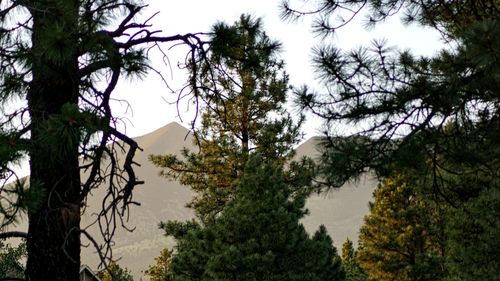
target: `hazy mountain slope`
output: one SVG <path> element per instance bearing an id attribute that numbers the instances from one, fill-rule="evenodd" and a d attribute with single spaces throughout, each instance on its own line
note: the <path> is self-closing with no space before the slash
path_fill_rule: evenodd
<path id="1" fill-rule="evenodd" d="M 302 221 L 309 233 L 313 233 L 322 223 L 326 226 L 334 241 L 335 246 L 340 249 L 343 242 L 349 237 L 357 245 L 358 231 L 362 224 L 364 215 L 368 213 L 368 203 L 372 197 L 372 193 L 377 184 L 373 177 L 366 175 L 357 181 L 349 183 L 338 189 L 334 189 L 323 193 L 314 195 L 309 198 L 306 207 L 311 213 Z M 315 158 L 319 153 L 316 147 L 320 141 L 319 137 L 314 137 L 301 144 L 296 150 L 296 157 L 307 156 Z"/>
<path id="2" fill-rule="evenodd" d="M 120 258 L 119 265 L 130 268 L 136 280 L 148 280 L 141 273 L 152 263 L 162 248 L 173 245 L 173 242 L 168 240 L 158 228 L 158 222 L 168 220 L 187 220 L 193 218 L 193 212 L 184 207 L 192 195 L 191 191 L 175 182 L 171 182 L 159 176 L 159 170 L 148 161 L 148 155 L 154 154 L 179 153 L 185 147 L 193 149 L 192 139 L 188 130 L 177 123 L 171 123 L 155 131 L 135 139 L 143 150 L 136 153 L 136 160 L 141 166 L 136 168 L 136 175 L 146 184 L 136 187 L 134 194 L 134 200 L 141 203 L 141 206 L 136 206 L 132 208 L 127 226 L 135 229 L 132 233 L 119 227 L 115 233 L 114 258 Z M 326 194 L 314 195 L 308 201 L 306 206 L 310 211 L 310 215 L 303 220 L 306 229 L 311 233 L 315 231 L 320 224 L 325 224 L 338 249 L 347 236 L 356 243 L 357 239 L 357 232 L 362 223 L 363 216 L 368 212 L 368 202 L 376 185 L 375 181 L 369 178 L 363 178 L 356 184 L 349 184 L 336 191 L 332 191 Z M 82 219 L 82 228 L 89 223 L 100 206 L 104 189 L 93 191 L 93 196 L 88 199 L 86 212 Z M 312 156 L 317 155 L 316 146 L 319 138 L 313 138 L 300 145 L 297 149 L 297 157 L 304 155 Z M 96 269 L 98 258 L 92 246 L 82 248 L 82 263 L 88 264 L 92 269 Z M 20 230 L 27 230 L 26 218 L 16 228 Z M 88 229 L 98 239 L 97 227 Z M 82 244 L 89 242 L 82 238 Z"/>
<path id="3" fill-rule="evenodd" d="M 149 264 L 153 263 L 155 257 L 159 254 L 160 250 L 168 245 L 167 240 L 163 235 L 163 231 L 158 229 L 158 223 L 168 219 L 185 221 L 193 217 L 193 212 L 183 206 L 189 201 L 192 195 L 189 189 L 181 186 L 175 182 L 171 182 L 158 175 L 160 170 L 148 161 L 148 155 L 153 154 L 178 153 L 185 147 L 193 147 L 188 130 L 176 123 L 171 123 L 153 132 L 135 139 L 143 150 L 137 153 L 135 159 L 141 166 L 136 168 L 136 174 L 138 178 L 145 181 L 144 185 L 137 186 L 134 192 L 134 200 L 142 204 L 132 208 L 127 226 L 135 228 L 133 232 L 122 229 L 117 229 L 115 237 L 114 258 L 121 258 L 119 264 L 132 270 L 133 274 L 137 281 L 141 275 L 141 271 L 145 270 Z M 93 248 L 82 249 L 82 262 L 88 264 L 94 269 L 98 263 Z M 102 197 L 96 192 L 93 198 L 88 200 L 89 210 L 96 210 Z M 89 218 L 91 211 L 86 214 L 83 226 Z M 94 227 L 93 232 L 97 231 Z"/>

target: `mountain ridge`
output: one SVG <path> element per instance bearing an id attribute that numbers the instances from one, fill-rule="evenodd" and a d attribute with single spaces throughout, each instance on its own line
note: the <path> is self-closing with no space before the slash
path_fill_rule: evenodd
<path id="1" fill-rule="evenodd" d="M 137 174 L 141 179 L 145 180 L 147 188 L 165 194 L 156 197 L 169 197 L 165 202 L 165 207 L 153 212 L 158 203 L 142 192 L 136 192 L 136 197 L 148 211 L 149 216 L 144 216 L 144 211 L 134 212 L 131 217 L 141 217 L 155 223 L 142 224 L 142 227 L 154 227 L 149 234 L 139 239 L 140 235 L 135 239 L 127 240 L 134 243 L 126 245 L 120 243 L 115 250 L 115 254 L 123 254 L 122 265 L 130 268 L 136 278 L 141 275 L 141 270 L 145 270 L 149 264 L 153 263 L 161 248 L 168 246 L 173 246 L 173 241 L 164 237 L 162 231 L 159 231 L 157 225 L 160 221 L 173 220 L 183 221 L 193 218 L 191 210 L 184 207 L 185 203 L 190 201 L 192 194 L 189 188 L 158 176 L 160 169 L 151 164 L 146 157 L 150 154 L 163 154 L 170 153 L 179 154 L 181 149 L 185 147 L 194 150 L 191 131 L 176 122 L 172 122 L 148 134 L 133 139 L 145 150 L 137 155 L 137 161 L 143 166 L 138 169 Z M 341 249 L 341 244 L 348 237 L 356 243 L 358 230 L 362 223 L 364 215 L 368 213 L 368 203 L 371 199 L 373 190 L 377 185 L 375 180 L 369 175 L 365 175 L 356 182 L 349 183 L 340 189 L 325 193 L 312 195 L 307 202 L 306 207 L 310 214 L 301 221 L 309 233 L 313 233 L 322 224 L 326 226 L 337 248 Z M 322 137 L 313 137 L 306 140 L 296 147 L 296 158 L 306 155 L 315 158 L 319 156 L 317 146 Z M 131 257 L 139 255 L 142 257 Z M 152 171 L 156 171 L 153 176 Z"/>
<path id="2" fill-rule="evenodd" d="M 136 229 L 130 232 L 122 228 L 117 228 L 115 235 L 115 243 L 113 248 L 114 258 L 119 260 L 120 266 L 129 268 L 137 281 L 144 277 L 143 272 L 150 265 L 154 263 L 154 258 L 159 255 L 161 249 L 174 246 L 174 242 L 171 238 L 167 238 L 157 226 L 160 221 L 172 220 L 185 221 L 194 218 L 194 212 L 184 206 L 191 200 L 193 193 L 189 188 L 176 182 L 167 180 L 159 175 L 161 169 L 154 166 L 148 159 L 151 154 L 179 154 L 184 147 L 193 151 L 197 148 L 192 141 L 192 132 L 175 121 L 146 134 L 133 138 L 143 150 L 136 153 L 135 162 L 141 165 L 135 168 L 137 178 L 145 181 L 144 185 L 137 186 L 134 191 L 134 201 L 140 202 L 141 206 L 133 206 L 126 226 Z M 321 194 L 314 194 L 308 200 L 306 206 L 310 214 L 301 221 L 310 235 L 322 224 L 326 226 L 337 248 L 340 249 L 343 242 L 348 236 L 356 244 L 358 230 L 362 223 L 364 215 L 368 213 L 368 203 L 371 199 L 373 191 L 377 184 L 368 174 L 354 183 L 349 183 L 337 190 Z M 82 217 L 82 228 L 93 219 L 92 213 L 97 212 L 104 190 L 100 188 L 92 192 L 93 196 L 88 199 L 86 212 Z M 306 155 L 314 158 L 320 156 L 316 146 L 322 138 L 312 137 L 299 145 L 296 149 L 296 158 Z M 82 263 L 88 264 L 91 268 L 96 269 L 99 260 L 92 246 L 82 247 Z M 15 229 L 20 230 L 27 230 L 27 223 L 26 219 Z M 90 233 L 97 237 L 98 230 L 96 226 L 89 228 Z M 82 244 L 91 244 L 82 237 Z"/>

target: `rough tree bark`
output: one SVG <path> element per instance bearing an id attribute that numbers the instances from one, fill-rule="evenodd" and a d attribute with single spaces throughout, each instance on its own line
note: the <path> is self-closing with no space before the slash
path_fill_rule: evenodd
<path id="1" fill-rule="evenodd" d="M 79 280 L 80 252 L 80 235 L 79 231 L 80 217 L 80 179 L 78 143 L 64 143 L 54 142 L 45 136 L 54 135 L 53 129 L 49 124 L 51 118 L 60 115 L 63 106 L 69 104 L 78 105 L 79 90 L 78 65 L 77 35 L 79 0 L 66 0 L 62 6 L 51 0 L 44 1 L 32 1 L 30 12 L 33 18 L 32 38 L 32 80 L 27 97 L 31 123 L 31 132 L 32 148 L 30 152 L 30 186 L 43 189 L 45 196 L 39 208 L 29 212 L 27 276 L 27 280 Z M 58 46 L 51 46 L 46 37 L 58 28 L 63 28 L 57 34 L 63 34 L 65 38 L 60 38 Z M 56 47 L 58 56 L 49 55 L 48 47 L 52 48 Z M 59 148 L 64 144 L 64 149 Z"/>

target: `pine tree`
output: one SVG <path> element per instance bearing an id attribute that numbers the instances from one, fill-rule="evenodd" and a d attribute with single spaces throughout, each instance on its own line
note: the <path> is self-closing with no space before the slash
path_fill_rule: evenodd
<path id="1" fill-rule="evenodd" d="M 363 281 L 367 280 L 366 274 L 361 268 L 357 257 L 358 253 L 354 248 L 352 241 L 348 239 L 342 244 L 342 264 L 345 271 L 346 277 L 346 281 Z"/>
<path id="2" fill-rule="evenodd" d="M 189 45 L 191 54 L 202 57 L 203 41 L 196 34 L 165 36 L 152 30 L 148 20 L 141 21 L 138 16 L 145 6 L 134 0 L 29 0 L 17 1 L 5 0 L 0 4 L 0 108 L 0 229 L 13 222 L 20 212 L 27 212 L 29 221 L 27 247 L 27 280 L 79 280 L 81 234 L 91 239 L 84 227 L 80 228 L 80 219 L 88 194 L 105 182 L 107 193 L 102 202 L 103 208 L 96 218 L 101 226 L 103 239 L 94 241 L 103 263 L 110 258 L 114 227 L 121 225 L 131 203 L 134 186 L 142 183 L 135 175 L 133 158 L 138 147 L 136 142 L 120 131 L 120 122 L 109 107 L 113 92 L 122 77 L 141 77 L 151 68 L 147 59 L 151 44 L 164 42 L 185 43 Z M 25 156 L 29 159 L 30 167 L 29 189 L 10 167 Z M 123 159 L 116 159 L 118 149 L 127 155 Z M 14 180 L 14 184 L 6 185 L 7 180 Z M 80 177 L 83 170 L 86 177 Z"/>
<path id="3" fill-rule="evenodd" d="M 444 49 L 434 57 L 416 57 L 409 51 L 395 51 L 382 41 L 352 51 L 340 50 L 326 40 L 313 51 L 313 62 L 321 81 L 329 91 L 312 92 L 306 89 L 297 92 L 299 104 L 322 117 L 329 128 L 335 129 L 337 124 L 350 123 L 354 125 L 359 124 L 360 129 L 348 138 L 334 135 L 334 130 L 328 132 L 323 162 L 329 164 L 324 169 L 325 177 L 338 185 L 370 168 L 384 176 L 389 174 L 393 164 L 410 166 L 428 162 L 428 174 L 440 175 L 439 167 L 453 168 L 446 163 L 454 159 L 467 163 L 469 171 L 454 169 L 457 174 L 468 173 L 472 169 L 477 172 L 493 165 L 498 165 L 498 151 L 494 150 L 486 154 L 480 153 L 476 150 L 486 144 L 485 134 L 490 134 L 491 140 L 498 136 L 499 108 L 500 97 L 498 93 L 499 79 L 498 53 L 493 46 L 500 41 L 500 30 L 498 23 L 500 15 L 498 2 L 489 0 L 471 1 L 363 1 L 345 1 L 345 5 L 336 5 L 334 1 L 325 0 L 319 2 L 317 7 L 310 7 L 316 19 L 313 23 L 316 32 L 325 36 L 346 25 L 351 19 L 345 13 L 354 17 L 366 11 L 367 25 L 375 25 L 394 15 L 399 15 L 408 23 L 417 22 L 425 26 L 437 29 L 454 48 Z M 284 5 L 284 16 L 293 18 L 302 15 L 288 5 Z M 468 148 L 454 151 L 454 147 Z M 435 186 L 443 190 L 451 187 Z M 443 182 L 436 178 L 435 184 Z"/>
<path id="4" fill-rule="evenodd" d="M 500 232 L 500 223 L 498 219 L 500 212 L 500 193 L 498 189 L 493 190 L 483 190 L 478 197 L 468 201 L 464 204 L 457 208 L 450 208 L 449 213 L 447 217 L 449 221 L 446 225 L 447 244 L 446 255 L 447 268 L 449 275 L 445 280 L 449 281 L 470 280 L 499 280 L 500 264 L 499 242 L 498 235 Z"/>
<path id="5" fill-rule="evenodd" d="M 100 279 L 102 281 L 133 281 L 133 278 L 130 272 L 127 268 L 121 268 L 117 262 L 113 261 L 109 263 L 108 267 L 98 272 L 97 275 Z"/>
<path id="6" fill-rule="evenodd" d="M 284 108 L 288 89 L 288 77 L 284 71 L 284 64 L 278 57 L 281 46 L 278 42 L 272 40 L 264 33 L 261 19 L 255 19 L 248 15 L 242 15 L 239 21 L 232 25 L 218 23 L 213 26 L 207 62 L 190 65 L 191 71 L 197 70 L 199 74 L 192 73 L 193 79 L 199 80 L 203 87 L 194 90 L 205 103 L 201 111 L 201 125 L 195 131 L 194 141 L 200 152 L 183 151 L 183 158 L 173 155 L 151 156 L 152 162 L 163 169 L 162 174 L 168 178 L 179 180 L 181 184 L 188 186 L 197 193 L 188 206 L 194 209 L 198 217 L 205 222 L 210 220 L 221 211 L 233 195 L 234 189 L 234 181 L 240 177 L 250 152 L 257 152 L 266 159 L 276 159 L 283 163 L 293 156 L 292 147 L 300 141 L 299 125 L 294 124 L 290 115 Z"/>
<path id="7" fill-rule="evenodd" d="M 342 265 L 342 261 L 340 256 L 338 255 L 337 250 L 333 244 L 332 238 L 328 235 L 326 227 L 324 225 L 320 225 L 319 229 L 315 233 L 312 238 L 312 241 L 316 243 L 315 249 L 310 256 L 313 256 L 316 262 L 313 269 L 316 273 L 317 277 L 317 280 L 346 280 L 346 274 L 345 270 Z"/>
<path id="8" fill-rule="evenodd" d="M 171 262 L 173 251 L 168 249 L 162 249 L 159 256 L 155 258 L 155 264 L 149 266 L 149 268 L 143 273 L 150 277 L 150 281 L 172 281 L 173 279 L 171 275 Z"/>
<path id="9" fill-rule="evenodd" d="M 283 172 L 280 164 L 268 163 L 261 158 L 253 156 L 250 160 L 236 188 L 234 200 L 230 201 L 224 211 L 210 225 L 185 225 L 184 231 L 178 232 L 174 235 L 178 242 L 172 261 L 174 280 L 340 280 L 345 280 L 340 259 L 325 228 L 321 226 L 311 239 L 299 221 L 307 212 L 304 208 L 306 195 L 294 195 L 290 188 L 283 180 Z M 169 224 L 164 227 L 169 232 Z"/>
<path id="10" fill-rule="evenodd" d="M 500 153 L 498 142 L 500 135 L 500 69 L 498 47 L 500 40 L 500 4 L 496 0 L 420 1 L 376 1 L 345 1 L 340 6 L 336 1 L 324 0 L 309 4 L 310 12 L 295 10 L 287 0 L 283 6 L 284 17 L 291 18 L 312 15 L 314 31 L 326 36 L 347 25 L 355 17 L 365 14 L 368 26 L 372 26 L 393 16 L 400 16 L 406 24 L 418 23 L 438 31 L 447 43 L 445 48 L 432 57 L 416 57 L 409 51 L 400 51 L 389 48 L 387 43 L 378 41 L 371 46 L 350 51 L 340 50 L 326 40 L 312 52 L 314 64 L 327 91 L 312 92 L 305 88 L 296 92 L 299 103 L 324 119 L 329 127 L 335 129 L 337 124 L 360 124 L 358 131 L 346 137 L 329 132 L 325 142 L 320 169 L 324 178 L 334 185 L 340 185 L 350 178 L 358 176 L 368 169 L 374 171 L 382 178 L 391 176 L 394 171 L 403 167 L 421 179 L 416 188 L 432 192 L 443 209 L 450 208 L 444 221 L 446 225 L 447 266 L 451 278 L 477 279 L 475 276 L 499 276 L 500 272 L 496 266 L 483 267 L 483 263 L 499 263 L 499 256 L 488 249 L 496 249 L 496 242 L 487 237 L 500 236 L 498 226 L 489 223 L 490 215 L 498 213 L 497 193 L 500 188 L 498 177 Z M 477 233 L 471 234 L 464 220 L 476 226 Z M 486 220 L 470 218 L 471 213 Z M 483 245 L 473 253 L 474 244 Z"/>
<path id="11" fill-rule="evenodd" d="M 433 210 L 437 212 L 432 204 L 424 200 L 420 195 L 415 192 L 415 188 L 403 176 L 397 176 L 387 179 L 374 193 L 374 202 L 370 204 L 370 213 L 364 218 L 364 224 L 360 230 L 360 249 L 357 256 L 361 266 L 368 276 L 368 280 L 399 280 L 403 281 L 418 280 L 438 280 L 444 275 L 441 236 L 439 231 L 434 231 L 438 225 L 439 214 L 433 214 Z"/>

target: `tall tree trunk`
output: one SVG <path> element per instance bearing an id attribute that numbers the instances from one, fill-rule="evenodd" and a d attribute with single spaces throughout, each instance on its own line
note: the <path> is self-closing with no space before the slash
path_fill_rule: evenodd
<path id="1" fill-rule="evenodd" d="M 33 18 L 32 43 L 32 82 L 27 96 L 29 111 L 31 118 L 31 137 L 33 145 L 30 151 L 30 188 L 41 188 L 45 195 L 39 207 L 29 210 L 27 280 L 70 280 L 75 281 L 79 280 L 80 254 L 80 236 L 79 232 L 80 216 L 80 178 L 78 156 L 78 141 L 74 142 L 65 137 L 58 140 L 55 137 L 63 126 L 74 126 L 72 118 L 61 119 L 61 112 L 64 105 L 78 105 L 78 50 L 77 41 L 78 0 L 32 0 L 29 10 Z M 62 126 L 54 126 L 53 122 L 57 119 Z M 72 140 L 79 140 L 78 136 L 73 136 Z"/>

